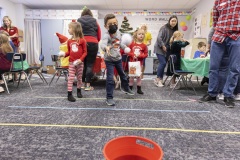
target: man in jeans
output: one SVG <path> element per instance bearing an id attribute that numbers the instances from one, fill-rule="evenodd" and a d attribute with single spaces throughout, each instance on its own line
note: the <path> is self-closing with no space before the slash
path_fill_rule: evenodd
<path id="1" fill-rule="evenodd" d="M 240 62 L 239 64 L 240 58 L 240 22 L 239 18 L 240 6 L 240 0 L 215 0 L 213 11 L 213 20 L 214 34 L 212 38 L 211 50 L 210 59 L 209 84 L 208 89 L 208 94 L 202 97 L 198 102 L 204 102 L 215 101 L 218 93 L 218 89 L 219 79 L 218 81 L 219 73 L 219 69 L 221 65 L 224 56 L 227 54 L 229 55 L 229 66 L 228 64 L 229 71 L 227 75 L 227 80 L 225 84 L 223 89 L 224 99 L 225 105 L 230 108 L 235 107 L 233 95 L 234 90 L 237 85 L 240 71 Z"/>

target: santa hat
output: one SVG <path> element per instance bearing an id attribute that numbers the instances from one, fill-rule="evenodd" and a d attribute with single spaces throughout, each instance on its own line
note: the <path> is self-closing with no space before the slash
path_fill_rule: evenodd
<path id="1" fill-rule="evenodd" d="M 59 33 L 56 33 L 56 34 L 58 37 L 61 44 L 65 43 L 68 39 L 67 37 Z"/>

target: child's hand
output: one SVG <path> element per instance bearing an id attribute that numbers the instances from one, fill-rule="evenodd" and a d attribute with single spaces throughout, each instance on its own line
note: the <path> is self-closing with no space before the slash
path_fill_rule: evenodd
<path id="1" fill-rule="evenodd" d="M 205 58 L 205 55 L 200 55 L 200 58 Z"/>
<path id="2" fill-rule="evenodd" d="M 105 49 L 108 56 L 111 56 L 110 50 L 111 48 L 111 46 L 107 46 Z"/>
<path id="3" fill-rule="evenodd" d="M 163 51 L 166 52 L 167 52 L 167 48 L 164 46 L 162 46 Z"/>
<path id="4" fill-rule="evenodd" d="M 73 64 L 75 66 L 76 66 L 82 63 L 83 62 L 79 59 L 78 59 L 74 61 Z"/>
<path id="5" fill-rule="evenodd" d="M 65 52 L 61 51 L 58 53 L 59 57 L 65 57 Z"/>

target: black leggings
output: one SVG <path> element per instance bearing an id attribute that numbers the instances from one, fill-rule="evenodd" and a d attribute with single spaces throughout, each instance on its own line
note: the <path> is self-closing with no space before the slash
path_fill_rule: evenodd
<path id="1" fill-rule="evenodd" d="M 82 78 L 82 82 L 89 83 L 90 83 L 91 79 L 93 75 L 92 69 L 95 61 L 96 59 L 97 54 L 98 50 L 98 43 L 94 43 L 88 42 L 87 45 L 87 55 L 84 61 L 84 68 Z"/>

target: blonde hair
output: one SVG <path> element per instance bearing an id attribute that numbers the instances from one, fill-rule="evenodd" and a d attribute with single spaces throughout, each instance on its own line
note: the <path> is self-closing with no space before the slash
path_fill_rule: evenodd
<path id="1" fill-rule="evenodd" d="M 147 24 L 143 24 L 141 27 L 141 29 L 145 28 L 147 32 L 148 28 Z"/>
<path id="2" fill-rule="evenodd" d="M 77 39 L 85 37 L 84 36 L 82 31 L 82 27 L 80 23 L 78 22 L 70 22 L 69 24 L 69 28 L 72 28 L 73 32 L 73 37 L 71 38 L 76 38 Z"/>
<path id="3" fill-rule="evenodd" d="M 9 42 L 8 36 L 7 36 L 4 34 L 0 34 L 0 52 L 4 54 L 11 52 L 13 52 L 13 48 L 11 46 Z"/>
<path id="4" fill-rule="evenodd" d="M 3 22 L 2 27 L 6 29 L 7 29 L 7 27 L 4 22 L 4 19 L 8 19 L 10 22 L 10 28 L 14 27 L 12 25 L 12 21 L 9 16 L 4 16 L 2 22 Z"/>
<path id="5" fill-rule="evenodd" d="M 175 31 L 173 34 L 173 35 L 170 40 L 170 44 L 172 44 L 175 38 L 182 36 L 183 36 L 183 33 L 179 31 Z"/>
<path id="6" fill-rule="evenodd" d="M 9 36 L 9 33 L 3 30 L 0 30 L 0 34 L 5 34 L 3 35 Z"/>
<path id="7" fill-rule="evenodd" d="M 139 28 L 137 28 L 135 32 L 133 34 L 133 38 L 134 42 L 137 42 L 137 33 L 140 31 L 142 31 L 144 36 L 142 42 L 144 40 L 145 36 L 145 31 L 143 29 Z"/>

